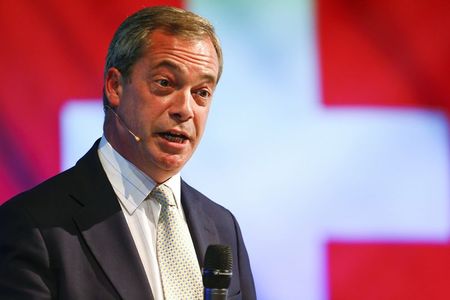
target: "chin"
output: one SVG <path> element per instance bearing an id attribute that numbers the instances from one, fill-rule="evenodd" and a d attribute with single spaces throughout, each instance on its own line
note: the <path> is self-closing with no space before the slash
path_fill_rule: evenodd
<path id="1" fill-rule="evenodd" d="M 180 171 L 181 169 L 185 164 L 188 160 L 190 156 L 188 157 L 177 155 L 169 155 L 167 156 L 162 158 L 160 161 L 162 169 L 163 169 L 174 174 Z"/>

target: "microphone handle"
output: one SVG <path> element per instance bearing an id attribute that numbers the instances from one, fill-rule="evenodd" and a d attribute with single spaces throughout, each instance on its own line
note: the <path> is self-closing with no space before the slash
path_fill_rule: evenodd
<path id="1" fill-rule="evenodd" d="M 207 288 L 206 288 L 204 290 L 204 300 L 225 300 L 227 299 L 228 289 Z"/>

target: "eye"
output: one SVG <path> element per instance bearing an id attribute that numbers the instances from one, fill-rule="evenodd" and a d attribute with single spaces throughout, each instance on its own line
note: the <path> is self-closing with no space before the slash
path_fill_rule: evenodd
<path id="1" fill-rule="evenodd" d="M 212 95 L 211 94 L 208 90 L 204 89 L 198 91 L 195 93 L 199 96 L 203 98 L 208 98 Z"/>
<path id="2" fill-rule="evenodd" d="M 169 80 L 165 79 L 160 79 L 158 80 L 155 81 L 161 86 L 164 87 L 169 87 L 170 85 L 170 84 Z"/>
<path id="3" fill-rule="evenodd" d="M 157 77 L 153 79 L 150 83 L 150 90 L 156 95 L 161 95 L 159 96 L 167 95 L 173 92 L 174 89 L 177 83 L 173 81 L 165 76 L 157 76 Z"/>

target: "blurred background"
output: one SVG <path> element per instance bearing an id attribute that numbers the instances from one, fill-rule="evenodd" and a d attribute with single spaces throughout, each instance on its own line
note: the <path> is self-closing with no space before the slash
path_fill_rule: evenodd
<path id="1" fill-rule="evenodd" d="M 73 165 L 102 133 L 101 93 L 104 58 L 114 31 L 125 17 L 143 6 L 162 4 L 183 7 L 203 15 L 212 21 L 222 42 L 225 62 L 223 76 L 218 86 L 203 142 L 181 175 L 186 181 L 233 212 L 240 222 L 250 256 L 259 299 L 351 300 L 372 299 L 450 299 L 450 178 L 448 117 L 450 102 L 450 2 L 443 0 L 414 1 L 398 0 L 344 0 L 214 1 L 210 0 L 165 1 L 112 0 L 106 1 L 0 0 L 0 203 Z"/>

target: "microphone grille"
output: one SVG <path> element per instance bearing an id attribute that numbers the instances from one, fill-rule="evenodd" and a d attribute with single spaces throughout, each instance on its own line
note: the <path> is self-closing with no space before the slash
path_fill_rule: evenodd
<path id="1" fill-rule="evenodd" d="M 232 256 L 232 251 L 230 246 L 226 245 L 209 245 L 205 254 L 204 267 L 205 269 L 232 270 L 233 261 Z"/>
<path id="2" fill-rule="evenodd" d="M 233 263 L 231 247 L 226 245 L 210 245 L 207 249 L 205 256 L 203 270 L 203 283 L 205 288 L 214 289 L 227 289 L 230 285 L 232 274 L 232 267 Z"/>

